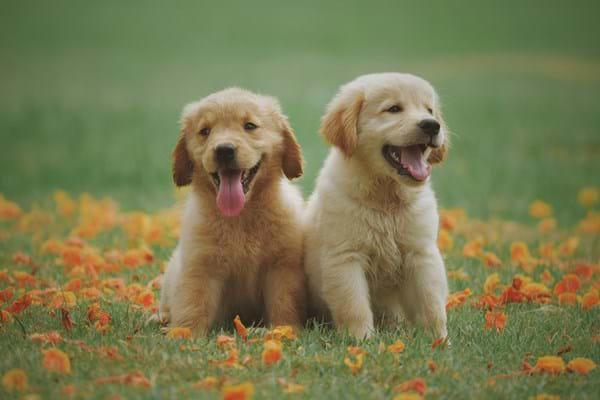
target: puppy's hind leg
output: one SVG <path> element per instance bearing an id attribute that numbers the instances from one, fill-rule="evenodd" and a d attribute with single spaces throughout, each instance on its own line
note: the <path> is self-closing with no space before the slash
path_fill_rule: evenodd
<path id="1" fill-rule="evenodd" d="M 331 312 L 337 329 L 341 331 L 347 331 L 357 339 L 369 338 L 372 334 L 374 329 L 374 320 L 370 302 L 368 283 L 363 268 L 360 255 L 345 255 L 325 260 L 322 266 L 322 294 Z"/>

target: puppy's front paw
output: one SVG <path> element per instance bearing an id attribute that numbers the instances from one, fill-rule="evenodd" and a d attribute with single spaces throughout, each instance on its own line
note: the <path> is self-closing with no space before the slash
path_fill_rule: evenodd
<path id="1" fill-rule="evenodd" d="M 360 321 L 353 321 L 350 323 L 346 324 L 345 330 L 354 337 L 359 340 L 368 339 L 372 337 L 374 329 L 373 323 L 368 320 L 364 320 Z M 345 327 L 340 327 L 343 329 Z"/>

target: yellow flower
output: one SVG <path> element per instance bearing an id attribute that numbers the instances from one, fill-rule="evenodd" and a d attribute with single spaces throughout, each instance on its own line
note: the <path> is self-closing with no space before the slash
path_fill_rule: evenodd
<path id="1" fill-rule="evenodd" d="M 497 272 L 488 276 L 484 284 L 484 293 L 487 294 L 493 294 L 494 291 L 500 282 L 500 278 Z"/>
<path id="2" fill-rule="evenodd" d="M 16 368 L 8 370 L 4 375 L 2 379 L 2 383 L 6 390 L 9 391 L 14 390 L 19 391 L 23 391 L 27 389 L 28 383 L 27 376 L 25 372 L 21 369 Z"/>
<path id="3" fill-rule="evenodd" d="M 529 213 L 532 217 L 539 218 L 546 218 L 552 215 L 552 207 L 548 204 L 540 200 L 537 200 L 530 204 L 529 209 Z"/>
<path id="4" fill-rule="evenodd" d="M 534 369 L 538 372 L 542 373 L 557 374 L 564 372 L 565 368 L 565 364 L 562 358 L 554 356 L 546 356 L 538 358 L 538 359 Z"/>
<path id="5" fill-rule="evenodd" d="M 598 203 L 600 197 L 600 193 L 598 188 L 592 187 L 587 187 L 580 190 L 578 194 L 578 200 L 581 205 L 588 208 L 593 206 Z"/>
<path id="6" fill-rule="evenodd" d="M 576 372 L 583 375 L 587 375 L 590 371 L 596 368 L 596 364 L 593 360 L 586 358 L 576 358 L 568 362 L 566 369 L 572 372 Z"/>

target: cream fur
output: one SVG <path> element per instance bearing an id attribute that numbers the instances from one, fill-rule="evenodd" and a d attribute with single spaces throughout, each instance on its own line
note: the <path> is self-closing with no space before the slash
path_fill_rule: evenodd
<path id="1" fill-rule="evenodd" d="M 322 133 L 334 146 L 326 160 L 304 214 L 305 244 L 305 262 L 313 311 L 319 315 L 332 317 L 337 328 L 359 338 L 369 337 L 373 332 L 377 318 L 384 317 L 400 320 L 403 315 L 409 320 L 429 327 L 438 338 L 447 336 L 445 304 L 448 291 L 443 260 L 436 243 L 438 224 L 437 204 L 429 180 L 419 184 L 410 178 L 398 175 L 382 156 L 382 145 L 389 144 L 400 146 L 413 143 L 421 135 L 415 128 L 416 122 L 429 114 L 427 107 L 442 124 L 437 151 L 445 150 L 447 143 L 447 131 L 443 125 L 436 95 L 430 85 L 420 78 L 403 74 L 377 74 L 361 77 L 342 88 L 330 105 L 323 120 Z M 404 111 L 397 115 L 387 115 L 381 111 L 396 103 L 401 103 Z M 336 125 L 336 115 L 342 115 L 342 127 Z M 432 149 L 427 149 L 431 163 L 438 162 L 431 158 Z M 349 106 L 357 115 L 347 112 Z M 357 137 L 343 137 L 353 134 Z"/>

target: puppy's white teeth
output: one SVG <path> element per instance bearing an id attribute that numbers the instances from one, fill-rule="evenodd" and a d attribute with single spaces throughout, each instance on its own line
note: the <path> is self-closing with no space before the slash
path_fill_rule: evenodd
<path id="1" fill-rule="evenodd" d="M 399 155 L 395 152 L 391 152 L 391 155 L 392 159 L 398 163 L 402 162 L 401 161 L 401 159 Z"/>

